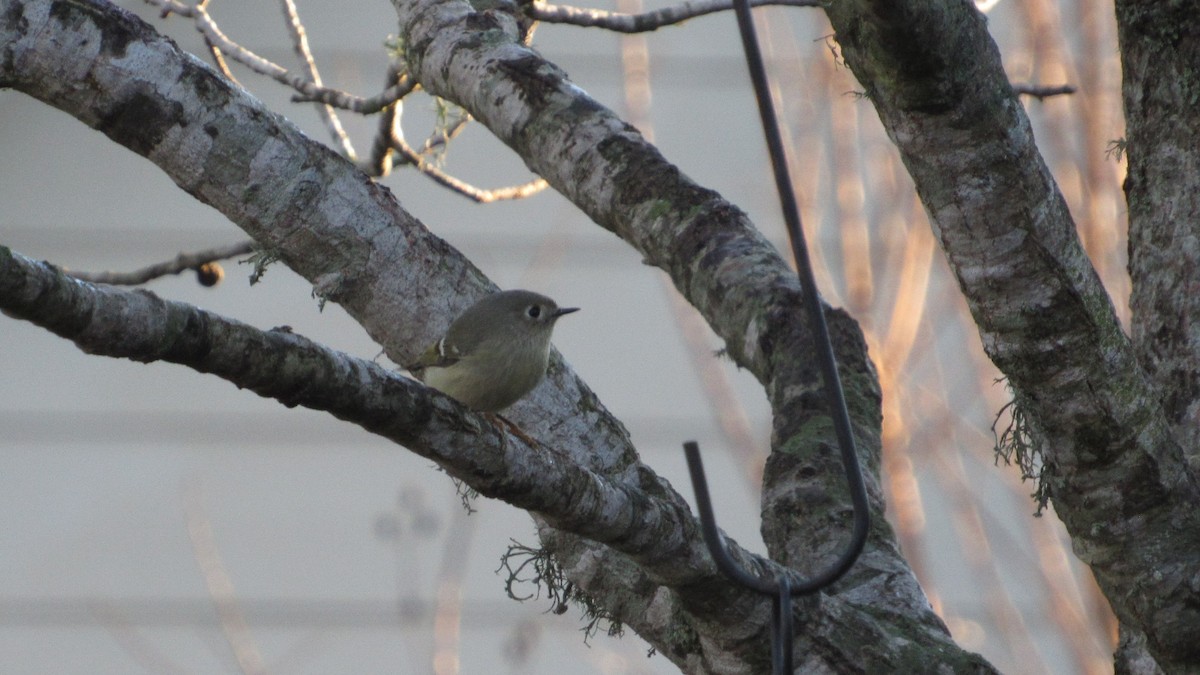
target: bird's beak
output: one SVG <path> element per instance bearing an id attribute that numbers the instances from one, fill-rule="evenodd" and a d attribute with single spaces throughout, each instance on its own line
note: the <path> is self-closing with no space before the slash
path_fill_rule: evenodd
<path id="1" fill-rule="evenodd" d="M 557 308 L 553 315 L 553 318 L 557 319 L 558 317 L 578 311 L 581 308 L 573 307 L 568 307 L 566 308 Z"/>

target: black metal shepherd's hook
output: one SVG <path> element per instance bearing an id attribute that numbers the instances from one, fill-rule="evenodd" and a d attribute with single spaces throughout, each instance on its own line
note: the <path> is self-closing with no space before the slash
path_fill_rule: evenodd
<path id="1" fill-rule="evenodd" d="M 850 541 L 838 559 L 826 569 L 808 579 L 802 579 L 789 569 L 770 581 L 746 572 L 734 561 L 725 548 L 713 515 L 712 505 L 697 444 L 689 441 L 684 446 L 707 546 L 719 569 L 737 584 L 773 598 L 772 660 L 774 674 L 792 672 L 792 597 L 811 594 L 835 582 L 853 565 L 864 547 L 870 524 L 869 505 L 834 354 L 801 227 L 798 208 L 787 166 L 777 118 L 771 101 L 765 69 L 751 15 L 749 0 L 733 0 L 734 7 L 746 57 L 757 100 L 792 250 L 800 277 L 805 304 L 818 351 L 817 355 L 854 510 L 854 523 Z"/>

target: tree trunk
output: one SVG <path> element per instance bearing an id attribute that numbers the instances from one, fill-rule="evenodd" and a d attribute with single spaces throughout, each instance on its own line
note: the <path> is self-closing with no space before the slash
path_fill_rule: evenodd
<path id="1" fill-rule="evenodd" d="M 980 330 L 986 352 L 1007 377 L 1040 445 L 1048 491 L 1081 559 L 1090 565 L 1125 629 L 1146 634 L 1149 651 L 1167 673 L 1200 666 L 1200 585 L 1195 560 L 1200 547 L 1200 494 L 1195 475 L 1195 327 L 1188 322 L 1195 297 L 1196 120 L 1190 113 L 1199 91 L 1195 12 L 1179 10 L 1173 15 L 1154 2 L 1144 11 L 1118 5 L 1128 123 L 1130 227 L 1135 343 L 1123 333 L 1108 298 L 1080 244 L 1065 203 L 1036 148 L 1029 122 L 1009 85 L 983 17 L 968 3 L 859 1 L 832 3 L 827 10 L 845 58 L 864 88 L 906 164 Z"/>

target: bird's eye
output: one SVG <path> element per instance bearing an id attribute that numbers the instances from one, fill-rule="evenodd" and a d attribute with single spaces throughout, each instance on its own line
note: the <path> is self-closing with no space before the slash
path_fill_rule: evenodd
<path id="1" fill-rule="evenodd" d="M 527 308 L 526 312 L 529 317 L 535 319 L 539 318 L 542 312 L 540 305 L 532 305 Z"/>

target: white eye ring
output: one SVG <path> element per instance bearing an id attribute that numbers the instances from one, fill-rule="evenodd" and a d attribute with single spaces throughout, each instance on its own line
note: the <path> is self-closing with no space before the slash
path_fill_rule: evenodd
<path id="1" fill-rule="evenodd" d="M 542 312 L 540 306 L 535 304 L 528 307 L 526 311 L 527 316 L 531 318 L 536 319 L 540 317 Z"/>

